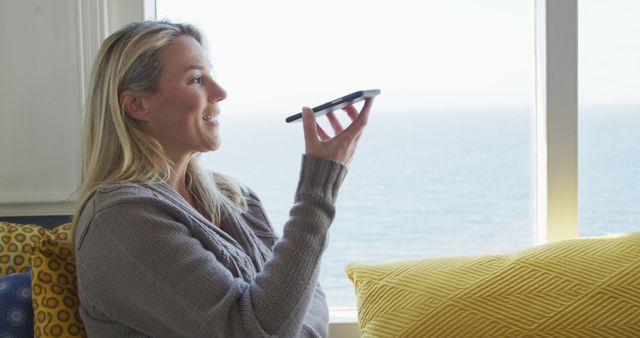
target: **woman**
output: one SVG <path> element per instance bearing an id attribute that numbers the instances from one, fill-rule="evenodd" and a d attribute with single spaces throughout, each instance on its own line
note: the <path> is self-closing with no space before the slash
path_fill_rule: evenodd
<path id="1" fill-rule="evenodd" d="M 220 148 L 218 103 L 226 98 L 226 93 L 212 77 L 201 34 L 192 26 L 165 22 L 144 22 L 129 25 L 107 38 L 102 45 L 95 62 L 86 106 L 82 188 L 74 225 L 81 316 L 90 337 L 262 337 L 324 337 L 328 330 L 328 312 L 324 295 L 318 283 L 320 257 L 326 245 L 328 228 L 334 217 L 336 196 L 365 124 L 373 101 L 368 100 L 359 113 L 352 105 L 344 109 L 353 122 L 344 130 L 333 113 L 327 116 L 336 136 L 331 137 L 317 124 L 311 109 L 303 107 L 303 123 L 305 148 L 295 200 L 281 238 L 277 239 L 257 196 L 250 190 L 224 175 L 207 173 L 198 163 L 198 154 Z"/>

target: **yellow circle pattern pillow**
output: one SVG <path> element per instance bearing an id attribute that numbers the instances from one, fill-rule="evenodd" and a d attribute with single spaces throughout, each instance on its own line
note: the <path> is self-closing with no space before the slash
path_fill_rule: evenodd
<path id="1" fill-rule="evenodd" d="M 71 224 L 66 224 L 47 232 L 40 243 L 35 245 L 32 257 L 32 292 L 34 312 L 34 337 L 87 337 L 79 315 L 75 261 L 72 243 Z"/>
<path id="2" fill-rule="evenodd" d="M 355 286 L 358 303 L 358 317 L 361 337 L 640 337 L 640 232 L 621 235 L 574 239 L 539 246 L 508 255 L 440 258 L 372 265 L 348 264 L 345 270 Z"/>
<path id="3" fill-rule="evenodd" d="M 30 267 L 30 256 L 33 251 L 33 244 L 40 243 L 47 230 L 37 225 L 29 224 L 24 225 L 12 223 L 0 222 L 0 277 L 19 272 L 26 272 Z"/>

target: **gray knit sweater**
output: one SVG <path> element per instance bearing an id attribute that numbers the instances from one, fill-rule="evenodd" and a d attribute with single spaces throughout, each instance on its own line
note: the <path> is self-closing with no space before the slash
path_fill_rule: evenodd
<path id="1" fill-rule="evenodd" d="M 346 167 L 337 162 L 303 154 L 301 172 L 293 206 L 281 238 L 277 238 L 256 195 L 247 189 L 248 210 L 241 215 L 227 216 L 221 224 L 214 226 L 189 205 L 176 191 L 166 184 L 148 185 L 118 183 L 102 186 L 87 204 L 79 219 L 75 242 L 81 317 L 90 337 L 325 337 L 328 333 L 328 311 L 324 295 L 317 282 L 321 255 L 326 246 L 328 229 L 334 217 L 337 193 L 347 171 Z"/>

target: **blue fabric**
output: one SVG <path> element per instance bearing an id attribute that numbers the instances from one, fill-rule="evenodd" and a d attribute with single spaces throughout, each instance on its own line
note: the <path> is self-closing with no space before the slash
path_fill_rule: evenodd
<path id="1" fill-rule="evenodd" d="M 34 332 L 33 328 L 34 322 L 31 292 L 31 271 L 21 273 L 16 273 L 0 278 L 0 337 L 34 337 Z"/>
<path id="2" fill-rule="evenodd" d="M 64 224 L 72 222 L 72 216 L 68 215 L 60 216 L 54 215 L 52 216 L 0 216 L 0 222 L 5 222 L 21 224 L 33 224 L 41 226 L 48 229 L 53 229 L 58 226 Z"/>

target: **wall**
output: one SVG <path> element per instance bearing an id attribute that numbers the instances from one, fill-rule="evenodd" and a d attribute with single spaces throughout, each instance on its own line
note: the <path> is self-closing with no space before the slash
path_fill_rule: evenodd
<path id="1" fill-rule="evenodd" d="M 0 216 L 67 215 L 72 214 L 74 195 L 80 184 L 80 161 L 82 108 L 91 65 L 101 42 L 110 33 L 127 23 L 153 17 L 155 8 L 152 0 L 3 0 L 0 3 L 0 90 Z"/>
<path id="2" fill-rule="evenodd" d="M 76 2 L 67 1 L 24 1 L 4 0 L 0 5 L 0 43 L 2 50 L 0 54 L 0 152 L 0 215 L 39 213 L 62 214 L 68 212 L 70 199 L 79 182 L 79 149 L 82 95 L 82 72 L 80 68 Z"/>

